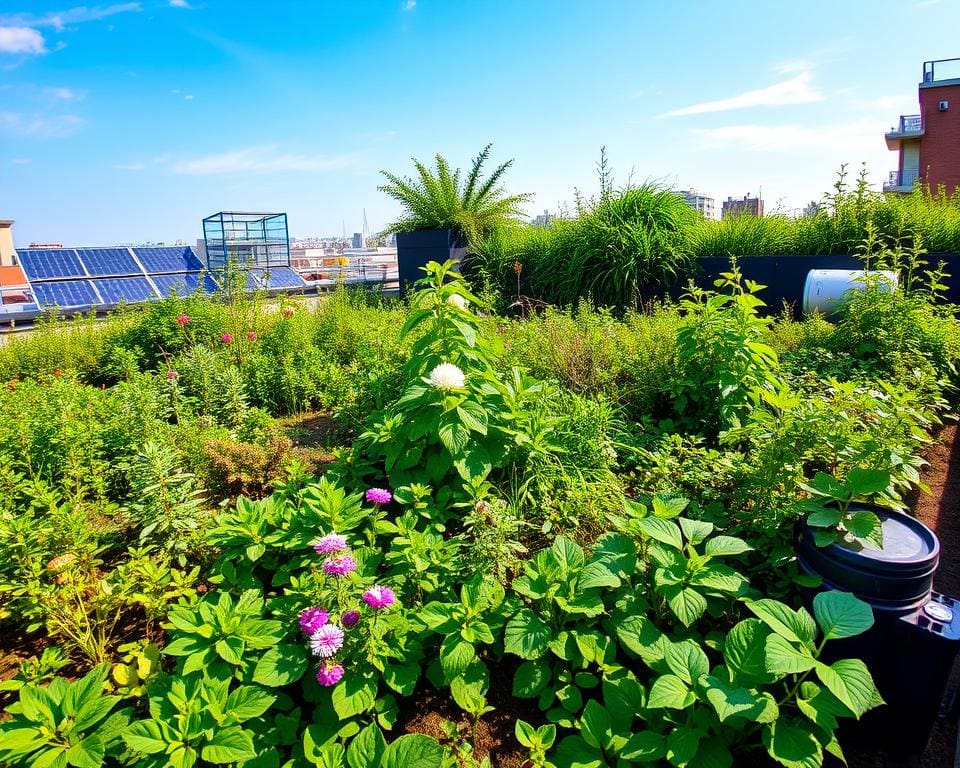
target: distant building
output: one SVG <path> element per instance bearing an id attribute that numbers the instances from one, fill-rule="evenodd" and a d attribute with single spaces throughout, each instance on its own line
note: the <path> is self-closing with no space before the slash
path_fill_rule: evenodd
<path id="1" fill-rule="evenodd" d="M 543 214 L 538 215 L 532 220 L 531 225 L 546 228 L 555 217 L 550 214 L 549 211 L 545 209 Z"/>
<path id="2" fill-rule="evenodd" d="M 352 248 L 357 249 L 363 249 L 365 246 L 363 233 L 354 233 L 352 239 Z"/>
<path id="3" fill-rule="evenodd" d="M 911 191 L 919 180 L 935 191 L 942 184 L 950 194 L 960 187 L 960 58 L 923 62 L 923 79 L 919 86 L 920 114 L 901 115 L 897 125 L 884 135 L 888 149 L 899 152 L 898 169 L 892 172 L 882 188 L 886 192 L 906 193 Z"/>
<path id="4" fill-rule="evenodd" d="M 677 194 L 681 196 L 688 205 L 702 214 L 709 219 L 715 219 L 715 202 L 714 198 L 692 189 L 686 190 L 678 190 Z"/>
<path id="5" fill-rule="evenodd" d="M 728 216 L 749 215 L 759 217 L 763 217 L 764 213 L 764 203 L 762 199 L 748 194 L 741 199 L 736 199 L 729 197 L 722 205 L 722 218 L 727 218 Z"/>
<path id="6" fill-rule="evenodd" d="M 385 243 L 385 247 L 390 248 L 396 248 L 396 233 L 388 233 L 384 239 Z"/>
<path id="7" fill-rule="evenodd" d="M 14 220 L 0 220 L 0 266 L 8 266 L 16 264 L 16 256 L 13 243 L 12 228 Z"/>
<path id="8" fill-rule="evenodd" d="M 819 211 L 821 207 L 820 203 L 816 201 L 811 201 L 808 205 L 803 208 L 802 215 L 804 217 L 810 217 L 816 215 Z"/>

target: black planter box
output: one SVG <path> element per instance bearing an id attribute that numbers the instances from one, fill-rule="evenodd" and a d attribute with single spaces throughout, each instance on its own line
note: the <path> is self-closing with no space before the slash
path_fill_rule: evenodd
<path id="1" fill-rule="evenodd" d="M 432 260 L 442 264 L 449 259 L 460 261 L 465 253 L 465 243 L 448 228 L 446 229 L 431 229 L 397 233 L 397 254 L 400 295 L 405 295 L 410 286 L 425 275 L 420 268 Z"/>

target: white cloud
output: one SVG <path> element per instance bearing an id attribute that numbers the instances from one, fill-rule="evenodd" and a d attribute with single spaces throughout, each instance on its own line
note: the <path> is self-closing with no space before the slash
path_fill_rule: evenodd
<path id="1" fill-rule="evenodd" d="M 49 26 L 61 32 L 68 25 L 100 20 L 116 14 L 128 12 L 138 12 L 142 10 L 141 2 L 126 2 L 104 6 L 78 6 L 62 11 L 46 13 L 41 15 L 21 14 L 12 14 L 0 15 L 0 24 L 12 24 L 30 27 L 38 27 Z"/>
<path id="2" fill-rule="evenodd" d="M 791 78 L 767 87 L 746 92 L 729 98 L 697 104 L 668 112 L 664 116 L 669 117 L 682 116 L 766 106 L 779 106 L 815 102 L 824 100 L 824 95 L 812 85 L 812 73 L 807 69 Z M 796 67 L 799 62 L 786 65 Z"/>
<path id="3" fill-rule="evenodd" d="M 194 98 L 195 98 L 193 94 L 187 94 L 185 95 L 184 96 L 184 100 L 191 101 L 189 100 L 194 100 Z"/>
<path id="4" fill-rule="evenodd" d="M 746 124 L 704 129 L 697 129 L 692 132 L 701 139 L 702 147 L 706 149 L 739 149 L 758 152 L 821 149 L 838 149 L 860 150 L 880 141 L 886 128 L 882 121 L 861 119 L 847 124 L 832 123 L 823 126 L 769 125 Z"/>
<path id="5" fill-rule="evenodd" d="M 80 94 L 71 89 L 63 87 L 49 87 L 43 89 L 43 93 L 50 98 L 57 100 L 68 101 L 77 100 L 81 98 Z"/>
<path id="6" fill-rule="evenodd" d="M 80 116 L 69 114 L 50 116 L 29 116 L 16 112 L 0 112 L 0 130 L 7 133 L 30 138 L 46 139 L 53 138 L 64 138 L 74 135 L 86 122 Z"/>
<path id="7" fill-rule="evenodd" d="M 23 54 L 41 54 L 46 53 L 45 41 L 42 35 L 35 30 L 24 26 L 0 26 L 0 53 Z"/>
<path id="8" fill-rule="evenodd" d="M 29 158 L 13 158 L 10 162 L 15 165 L 23 165 L 30 164 L 33 160 Z"/>
<path id="9" fill-rule="evenodd" d="M 192 9 L 192 7 L 187 0 L 169 0 L 169 5 L 170 7 L 186 9 Z"/>
<path id="10" fill-rule="evenodd" d="M 409 11 L 413 10 L 416 6 L 418 0 L 406 0 L 403 5 L 403 11 Z"/>
<path id="11" fill-rule="evenodd" d="M 174 173 L 182 175 L 211 175 L 235 173 L 308 172 L 322 172 L 341 169 L 351 165 L 356 161 L 352 156 L 288 153 L 278 152 L 276 146 L 256 146 L 233 151 L 203 156 L 174 162 L 172 168 Z"/>

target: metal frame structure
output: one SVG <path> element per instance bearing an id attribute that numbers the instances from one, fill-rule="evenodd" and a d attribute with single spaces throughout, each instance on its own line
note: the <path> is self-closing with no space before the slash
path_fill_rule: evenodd
<path id="1" fill-rule="evenodd" d="M 207 217 L 203 220 L 203 226 L 207 265 L 210 270 L 221 271 L 229 265 L 248 268 L 290 267 L 289 233 L 286 213 L 227 212 L 223 211 Z"/>

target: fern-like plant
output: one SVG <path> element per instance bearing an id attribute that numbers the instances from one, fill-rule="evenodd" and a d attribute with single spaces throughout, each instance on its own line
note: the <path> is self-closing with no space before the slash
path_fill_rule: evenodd
<path id="1" fill-rule="evenodd" d="M 380 171 L 388 182 L 378 188 L 400 203 L 405 211 L 400 218 L 388 226 L 387 230 L 400 232 L 449 227 L 458 235 L 471 242 L 493 230 L 499 223 L 522 214 L 522 205 L 532 197 L 527 194 L 509 195 L 499 183 L 514 160 L 503 162 L 485 178 L 482 170 L 489 158 L 492 144 L 488 144 L 476 157 L 466 178 L 462 179 L 460 169 L 453 169 L 443 156 L 436 154 L 436 170 L 431 169 L 414 158 L 418 178 L 401 177 L 386 171 Z"/>

